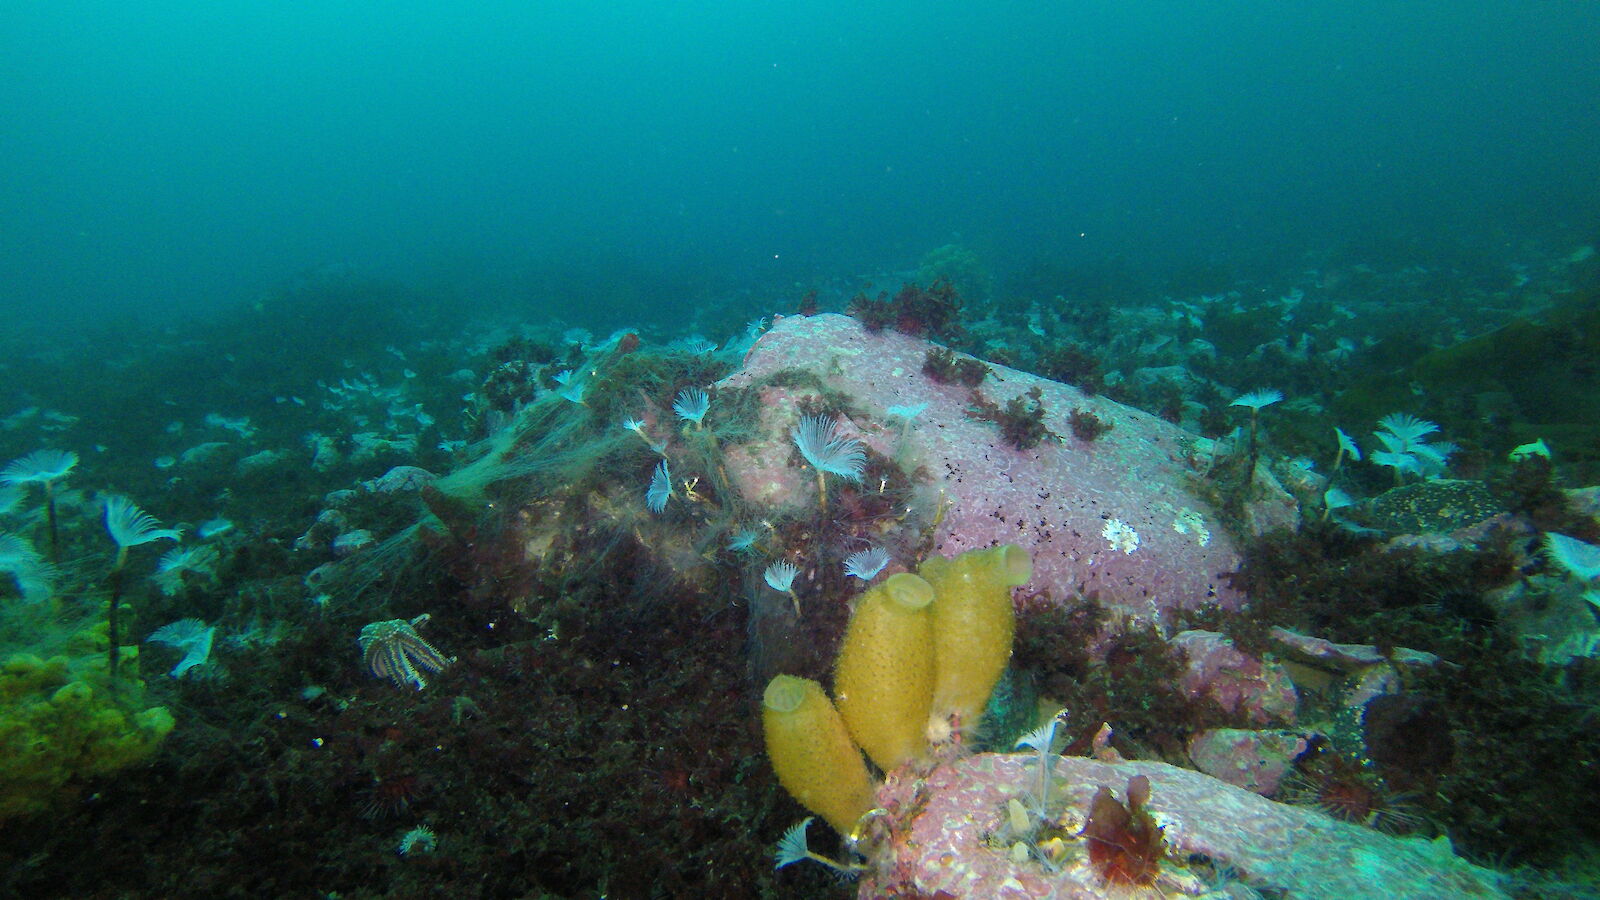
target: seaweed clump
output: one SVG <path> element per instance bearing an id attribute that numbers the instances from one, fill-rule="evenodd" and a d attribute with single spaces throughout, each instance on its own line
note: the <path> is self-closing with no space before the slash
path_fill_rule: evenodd
<path id="1" fill-rule="evenodd" d="M 1104 390 L 1105 384 L 1100 360 L 1086 345 L 1076 342 L 1049 343 L 1039 352 L 1037 364 L 1039 373 L 1051 380 L 1071 384 L 1090 395 L 1099 394 Z"/>
<path id="2" fill-rule="evenodd" d="M 1010 398 L 1003 408 L 974 391 L 970 416 L 996 423 L 1005 441 L 1018 450 L 1027 450 L 1035 448 L 1047 438 L 1060 439 L 1044 423 L 1046 411 L 1042 403 L 1042 390 L 1037 385 L 1023 394 Z"/>
<path id="3" fill-rule="evenodd" d="M 1045 410 L 1041 400 L 1041 390 L 1036 385 L 1026 393 L 1026 401 L 1022 395 L 1008 399 L 999 425 L 1004 436 L 1017 450 L 1026 450 L 1038 446 L 1046 437 L 1056 437 L 1044 423 Z"/>
<path id="4" fill-rule="evenodd" d="M 1111 883 L 1146 885 L 1155 880 L 1163 850 L 1162 840 L 1163 828 L 1155 823 L 1147 808 L 1150 792 L 1149 777 L 1139 775 L 1128 779 L 1126 804 L 1119 802 L 1108 788 L 1101 786 L 1092 800 L 1088 819 L 1081 834 L 1087 841 L 1090 860 L 1105 880 Z"/>
<path id="5" fill-rule="evenodd" d="M 1074 435 L 1077 439 L 1086 443 L 1092 442 L 1112 428 L 1111 424 L 1090 411 L 1079 408 L 1074 408 L 1069 415 L 1069 425 Z"/>
<path id="6" fill-rule="evenodd" d="M 1209 698 L 1191 698 L 1179 685 L 1188 660 L 1181 650 L 1173 647 L 1153 628 L 1129 628 L 1107 642 L 1103 664 L 1096 663 L 1085 648 L 1098 644 L 1110 620 L 1110 613 L 1092 596 L 1065 603 L 1030 603 L 1030 611 L 1019 619 L 1012 661 L 1012 704 L 1025 709 L 1065 707 L 1074 711 L 1067 742 L 1067 753 L 1088 753 L 1100 723 L 1114 723 L 1113 745 L 1128 758 L 1157 758 L 1181 764 L 1187 760 L 1186 741 L 1195 731 L 1216 727 L 1250 727 L 1241 715 L 1229 713 Z"/>
<path id="7" fill-rule="evenodd" d="M 1515 460 L 1511 468 L 1492 481 L 1491 488 L 1512 512 L 1526 516 L 1536 529 L 1546 532 L 1557 532 L 1592 543 L 1600 540 L 1600 526 L 1594 518 L 1577 509 L 1559 483 L 1553 462 L 1548 455 L 1528 454 Z"/>
<path id="8" fill-rule="evenodd" d="M 922 369 L 924 374 L 934 381 L 941 384 L 955 384 L 971 388 L 977 388 L 991 371 L 987 365 L 976 359 L 968 356 L 957 357 L 953 351 L 943 347 L 932 347 L 927 351 Z"/>
<path id="9" fill-rule="evenodd" d="M 1364 742 L 1368 755 L 1390 781 L 1408 787 L 1433 787 L 1438 773 L 1448 771 L 1453 764 L 1456 752 L 1451 723 L 1441 710 L 1437 700 L 1409 692 L 1380 695 L 1368 702 L 1363 711 Z"/>
<path id="10" fill-rule="evenodd" d="M 959 321 L 961 302 L 960 294 L 949 279 L 940 277 L 925 289 L 914 283 L 906 283 L 891 299 L 886 292 L 881 292 L 876 299 L 870 299 L 862 292 L 852 299 L 847 309 L 848 314 L 858 319 L 869 332 L 876 333 L 890 327 L 901 333 L 916 337 L 949 342 L 957 341 L 964 333 Z"/>

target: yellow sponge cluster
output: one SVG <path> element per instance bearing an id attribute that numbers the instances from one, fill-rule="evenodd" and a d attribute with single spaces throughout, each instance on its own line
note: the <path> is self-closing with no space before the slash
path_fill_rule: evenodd
<path id="1" fill-rule="evenodd" d="M 767 750 L 781 783 L 798 801 L 847 836 L 872 805 L 872 791 L 860 750 L 885 772 L 926 756 L 930 746 L 975 730 L 989 696 L 1009 660 L 1015 625 L 1010 589 L 1031 579 L 1031 558 L 1021 547 L 1007 545 L 924 562 L 918 574 L 898 573 L 862 594 L 850 621 L 835 666 L 835 707 L 815 682 L 780 674 L 766 688 L 764 716 Z"/>
<path id="2" fill-rule="evenodd" d="M 48 809 L 53 803 L 69 794 L 84 779 L 113 772 L 148 757 L 175 724 L 164 706 L 135 712 L 116 703 L 94 671 L 75 671 L 70 658 L 58 655 L 46 660 L 32 654 L 20 653 L 10 656 L 0 668 L 0 760 L 0 821 Z M 128 692 L 137 694 L 142 686 L 132 673 L 125 681 Z"/>

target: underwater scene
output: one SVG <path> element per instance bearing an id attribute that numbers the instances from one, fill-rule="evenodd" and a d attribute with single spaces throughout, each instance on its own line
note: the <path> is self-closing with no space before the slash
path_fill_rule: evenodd
<path id="1" fill-rule="evenodd" d="M 111 3 L 70 0 L 0 12 L 0 898 L 1338 898 L 1600 898 L 1600 52 L 1600 5 L 1586 2 L 848 3 Z"/>

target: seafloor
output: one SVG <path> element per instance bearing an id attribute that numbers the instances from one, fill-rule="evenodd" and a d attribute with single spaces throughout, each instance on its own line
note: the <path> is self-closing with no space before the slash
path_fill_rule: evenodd
<path id="1" fill-rule="evenodd" d="M 1407 871 L 1521 897 L 1596 897 L 1600 708 L 1600 474 L 1600 260 L 1589 245 L 1529 245 L 1513 260 L 1403 248 L 1344 252 L 1248 278 L 1219 265 L 1148 277 L 1115 263 L 993 277 L 969 251 L 941 247 L 919 271 L 756 295 L 658 298 L 679 320 L 572 329 L 561 311 L 604 298 L 533 298 L 524 308 L 460 318 L 444 296 L 341 273 L 307 276 L 237 311 L 198 321 L 119 321 L 5 338 L 0 373 L 0 555 L 0 895 L 23 897 L 948 897 L 919 866 L 1010 866 L 1042 885 L 1058 876 L 1111 896 L 1319 897 L 1313 869 L 1206 836 L 1207 785 L 1231 781 L 1263 818 L 1416 857 Z M 774 844 L 808 813 L 778 785 L 762 744 L 761 690 L 779 672 L 827 681 L 861 578 L 845 573 L 852 553 L 883 547 L 890 571 L 1004 541 L 1029 548 L 1036 578 L 1016 594 L 1017 630 L 1010 665 L 968 744 L 890 777 L 884 821 L 851 850 L 814 822 L 811 850 L 861 870 L 854 884 L 807 860 L 775 869 Z M 1018 737 L 1066 709 L 1056 750 L 1149 775 L 1156 838 L 1132 875 L 1087 848 L 1104 821 L 1099 799 L 1007 827 L 998 799 L 967 810 L 954 798 L 994 788 Z M 823 417 L 863 451 L 855 473 L 819 472 L 790 439 L 803 416 Z M 978 826 L 961 859 L 928 860 L 910 837 L 943 809 Z M 1245 747 L 1263 770 L 1240 774 L 1227 747 Z M 769 565 L 795 564 L 790 591 L 775 590 Z M 116 520 L 114 496 L 154 518 Z M 1137 831 L 1141 808 L 1110 786 Z"/>

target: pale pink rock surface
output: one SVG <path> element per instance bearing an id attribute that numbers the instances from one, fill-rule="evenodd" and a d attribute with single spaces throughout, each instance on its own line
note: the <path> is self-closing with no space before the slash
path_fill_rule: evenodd
<path id="1" fill-rule="evenodd" d="M 1308 740 L 1304 735 L 1286 731 L 1257 731 L 1237 729 L 1210 729 L 1193 734 L 1189 740 L 1187 750 L 1191 760 L 1200 771 L 1226 782 L 1264 796 L 1272 795 L 1292 768 L 1294 760 L 1308 749 Z"/>
<path id="2" fill-rule="evenodd" d="M 1279 804 L 1200 773 L 1152 762 L 1107 763 L 1081 758 L 1054 757 L 1054 778 L 1062 797 L 1051 808 L 1069 834 L 1080 832 L 1092 796 L 1102 784 L 1125 800 L 1128 778 L 1143 773 L 1151 782 L 1149 810 L 1163 830 L 1167 851 L 1157 883 L 1143 890 L 1105 885 L 1090 864 L 1083 840 L 1072 838 L 1059 871 L 1051 872 L 1034 857 L 1014 862 L 1006 838 L 1007 801 L 1015 797 L 1025 802 L 1037 781 L 1036 756 L 983 754 L 937 768 L 923 780 L 901 771 L 879 793 L 880 805 L 889 811 L 886 829 L 857 895 L 865 900 L 912 887 L 928 896 L 943 891 L 956 898 L 1124 898 L 1132 896 L 1196 896 L 1208 889 L 1182 862 L 1191 854 L 1202 854 L 1231 869 L 1254 889 L 1307 900 L 1382 896 L 1386 900 L 1428 900 L 1506 897 L 1490 872 L 1451 855 L 1447 843 L 1389 837 L 1371 829 L 1336 821 L 1317 811 Z"/>
<path id="3" fill-rule="evenodd" d="M 1040 389 L 1047 427 L 1064 438 L 1022 452 L 1006 444 L 995 424 L 968 417 L 969 388 L 936 383 L 921 371 L 930 342 L 891 332 L 870 335 L 853 319 L 838 315 L 782 318 L 749 350 L 743 368 L 720 383 L 723 388 L 747 387 L 780 370 L 798 368 L 817 375 L 829 389 L 843 393 L 859 413 L 840 426 L 879 454 L 926 474 L 918 500 L 929 514 L 943 503 L 946 511 L 934 535 L 934 551 L 947 556 L 1009 541 L 1032 553 L 1035 577 L 1027 591 L 1047 590 L 1056 599 L 1088 593 L 1125 616 L 1152 620 L 1165 610 L 1214 603 L 1234 608 L 1244 600 L 1221 576 L 1239 566 L 1238 548 L 1218 523 L 1216 512 L 1192 491 L 1191 434 L 1156 417 L 1065 385 L 995 364 L 981 387 L 982 395 L 999 405 L 1034 388 Z M 806 387 L 764 387 L 761 433 L 727 451 L 727 470 L 748 500 L 794 510 L 818 503 L 814 472 L 793 464 L 789 431 L 798 419 L 797 403 L 816 394 Z M 1067 419 L 1075 408 L 1090 412 L 1114 427 L 1091 443 L 1075 439 Z M 1293 499 L 1280 492 L 1254 518 L 1282 518 L 1293 511 Z M 924 403 L 928 407 L 905 429 L 888 409 Z"/>

